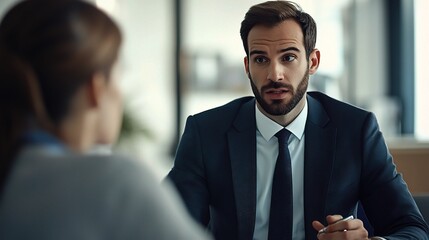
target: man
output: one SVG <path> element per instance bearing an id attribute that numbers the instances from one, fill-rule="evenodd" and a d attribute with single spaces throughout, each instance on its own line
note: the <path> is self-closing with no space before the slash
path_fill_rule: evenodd
<path id="1" fill-rule="evenodd" d="M 397 173 L 375 118 L 373 114 L 333 99 L 321 93 L 307 91 L 309 76 L 317 72 L 321 53 L 315 48 L 316 36 L 316 25 L 313 19 L 292 2 L 280 1 L 270 1 L 250 7 L 241 25 L 241 36 L 246 54 L 244 64 L 255 97 L 246 97 L 235 100 L 223 106 L 189 117 L 177 153 L 174 166 L 169 175 L 178 189 L 193 217 L 209 228 L 217 239 L 368 239 L 368 233 L 362 221 L 355 217 L 359 200 L 364 208 L 378 239 L 428 239 L 428 228 L 414 202 L 401 176 Z M 286 180 L 277 187 L 277 165 L 283 158 L 289 160 Z M 276 133 L 285 128 L 290 134 L 286 154 L 280 143 L 282 138 Z M 337 221 L 350 215 L 355 216 L 350 221 Z M 279 196 L 277 192 L 286 190 L 286 194 Z M 282 210 L 285 214 L 276 214 Z"/>

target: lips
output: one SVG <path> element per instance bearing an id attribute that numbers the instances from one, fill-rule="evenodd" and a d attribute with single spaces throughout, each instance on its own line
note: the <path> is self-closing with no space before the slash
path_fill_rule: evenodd
<path id="1" fill-rule="evenodd" d="M 288 93 L 290 92 L 289 89 L 285 88 L 278 88 L 274 89 L 270 89 L 266 91 L 265 92 L 266 96 L 273 100 L 277 100 L 285 98 Z"/>

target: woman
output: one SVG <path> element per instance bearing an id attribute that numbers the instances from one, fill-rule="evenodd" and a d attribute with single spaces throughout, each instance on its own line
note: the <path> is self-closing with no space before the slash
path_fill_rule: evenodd
<path id="1" fill-rule="evenodd" d="M 125 158 L 116 156 L 92 156 L 85 153 L 97 144 L 111 144 L 116 140 L 121 122 L 121 99 L 114 72 L 122 36 L 117 26 L 106 14 L 87 2 L 71 0 L 29 0 L 18 3 L 6 14 L 0 25 L 0 162 L 1 166 L 0 239 L 207 239 L 206 234 L 191 221 L 169 186 L 165 189 L 159 187 L 156 179 L 146 167 Z"/>

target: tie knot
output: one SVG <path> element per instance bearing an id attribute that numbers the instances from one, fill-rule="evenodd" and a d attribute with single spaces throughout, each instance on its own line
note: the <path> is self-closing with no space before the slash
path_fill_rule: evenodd
<path id="1" fill-rule="evenodd" d="M 287 144 L 289 138 L 291 134 L 291 132 L 285 128 L 283 128 L 283 129 L 276 133 L 275 135 L 278 139 L 279 144 Z"/>

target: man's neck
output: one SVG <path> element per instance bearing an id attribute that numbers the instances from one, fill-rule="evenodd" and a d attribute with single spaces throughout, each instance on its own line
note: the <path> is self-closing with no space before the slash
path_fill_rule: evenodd
<path id="1" fill-rule="evenodd" d="M 257 102 L 257 106 L 260 111 L 266 116 L 280 125 L 285 127 L 291 123 L 301 112 L 303 110 L 306 103 L 306 93 L 294 108 L 288 113 L 284 115 L 274 115 L 268 114 Z"/>

